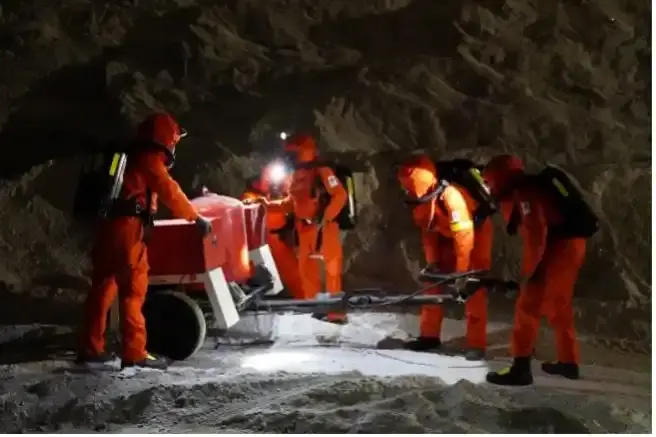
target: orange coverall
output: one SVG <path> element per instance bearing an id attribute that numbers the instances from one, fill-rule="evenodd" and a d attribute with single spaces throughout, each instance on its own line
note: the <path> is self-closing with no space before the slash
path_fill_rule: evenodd
<path id="1" fill-rule="evenodd" d="M 323 259 L 325 274 L 325 291 L 331 294 L 342 292 L 342 270 L 343 256 L 339 225 L 335 220 L 347 201 L 348 197 L 347 192 L 330 168 L 319 164 L 312 165 L 318 158 L 317 145 L 312 137 L 305 135 L 298 135 L 287 140 L 286 151 L 295 154 L 296 162 L 301 164 L 293 173 L 288 197 L 277 203 L 275 207 L 285 212 L 294 214 L 298 239 L 298 258 L 300 274 L 306 298 L 313 299 L 322 290 L 320 261 L 317 254 Z M 321 196 L 319 187 L 325 189 L 329 199 L 323 210 L 323 216 L 319 224 Z M 337 314 L 329 314 L 327 318 L 342 317 Z"/>
<path id="2" fill-rule="evenodd" d="M 148 287 L 148 263 L 146 246 L 144 240 L 144 225 L 142 219 L 137 217 L 122 217 L 103 221 L 97 227 L 92 254 L 92 262 L 93 268 L 91 289 L 85 304 L 85 315 L 82 336 L 82 353 L 87 356 L 99 356 L 105 352 L 105 335 L 107 314 L 118 293 L 120 301 L 120 309 L 122 336 L 122 360 L 129 362 L 137 362 L 146 358 L 146 328 L 142 310 Z M 130 157 L 124 176 L 123 188 L 126 198 L 136 198 L 143 207 L 146 202 L 146 189 L 150 189 L 172 212 L 176 216 L 191 221 L 197 220 L 198 214 L 178 185 L 169 174 L 165 165 L 166 157 L 164 152 L 155 150 L 142 152 Z"/>
<path id="3" fill-rule="evenodd" d="M 472 213 L 476 210 L 477 204 L 464 188 L 456 184 L 449 184 L 440 195 L 429 201 L 415 206 L 412 212 L 414 222 L 420 228 L 426 262 L 435 265 L 443 272 L 464 272 L 477 269 L 488 270 L 491 266 L 491 256 L 493 236 L 493 227 L 490 219 L 485 220 L 478 228 L 474 230 Z M 419 156 L 404 165 L 399 172 L 399 180 L 409 196 L 419 198 L 430 192 L 439 182 L 437 171 L 432 160 L 426 156 Z M 487 344 L 486 332 L 487 320 L 487 289 L 481 288 L 466 302 L 467 338 L 468 348 L 485 350 Z M 440 305 L 426 305 L 421 308 L 420 319 L 420 337 L 440 339 L 443 319 L 443 311 Z M 436 293 L 439 289 L 430 291 Z"/>
<path id="4" fill-rule="evenodd" d="M 525 186 L 515 190 L 512 201 L 521 214 L 521 219 L 518 231 L 523 240 L 524 248 L 521 274 L 522 285 L 515 309 L 515 319 L 511 344 L 513 357 L 531 357 L 538 334 L 541 316 L 545 314 L 555 334 L 558 362 L 579 364 L 580 359 L 579 348 L 575 333 L 572 303 L 573 293 L 578 274 L 584 262 L 586 247 L 586 240 L 582 238 L 553 238 L 548 235 L 548 229 L 561 221 L 560 215 L 551 202 L 534 187 Z"/>
<path id="5" fill-rule="evenodd" d="M 299 271 L 299 263 L 295 252 L 295 248 L 288 243 L 279 231 L 287 225 L 287 220 L 288 214 L 281 210 L 274 207 L 267 207 L 266 215 L 267 231 L 267 241 L 283 284 L 287 289 L 292 297 L 296 299 L 304 299 L 307 297 L 304 291 L 303 285 Z M 242 197 L 242 201 L 253 201 L 259 198 L 264 198 L 268 201 L 272 200 L 268 193 L 267 184 L 259 179 L 254 187 L 248 187 Z M 286 188 L 290 181 L 283 181 L 282 191 L 287 192 Z"/>

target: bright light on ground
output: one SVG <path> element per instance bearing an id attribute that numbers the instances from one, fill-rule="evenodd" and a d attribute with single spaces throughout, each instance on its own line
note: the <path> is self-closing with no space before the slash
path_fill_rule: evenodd
<path id="1" fill-rule="evenodd" d="M 420 375 L 437 377 L 450 386 L 463 379 L 476 383 L 484 383 L 486 374 L 489 370 L 485 362 L 470 362 L 461 357 L 440 356 L 434 353 L 420 353 L 402 350 L 371 350 L 343 349 L 331 347 L 304 347 L 301 351 L 293 348 L 273 348 L 268 351 L 250 354 L 241 360 L 242 369 L 265 373 L 285 371 L 295 373 L 320 373 L 333 374 L 355 372 L 373 376 L 401 376 Z"/>

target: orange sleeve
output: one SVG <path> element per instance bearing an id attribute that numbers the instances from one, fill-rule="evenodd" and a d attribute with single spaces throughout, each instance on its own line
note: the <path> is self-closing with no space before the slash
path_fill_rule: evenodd
<path id="1" fill-rule="evenodd" d="M 444 191 L 442 198 L 450 220 L 449 225 L 452 236 L 456 261 L 455 272 L 467 272 L 470 268 L 470 263 L 471 255 L 474 245 L 474 226 L 471 213 L 461 192 L 456 188 L 452 186 L 448 186 Z"/>
<path id="2" fill-rule="evenodd" d="M 522 215 L 522 222 L 520 229 L 524 242 L 522 266 L 521 276 L 525 279 L 529 279 L 535 272 L 544 254 L 546 248 L 548 227 L 544 210 L 540 202 L 526 199 L 521 199 L 518 206 Z"/>
<path id="3" fill-rule="evenodd" d="M 170 175 L 164 164 L 162 153 L 159 152 L 141 153 L 137 158 L 139 169 L 151 191 L 157 194 L 159 199 L 171 210 L 174 216 L 182 218 L 193 222 L 198 216 L 197 212 L 178 184 Z"/>
<path id="4" fill-rule="evenodd" d="M 330 168 L 326 167 L 320 167 L 318 170 L 319 175 L 323 184 L 330 195 L 330 201 L 327 206 L 324 215 L 325 221 L 331 221 L 336 219 L 339 213 L 345 205 L 348 199 L 348 195 L 346 190 Z"/>

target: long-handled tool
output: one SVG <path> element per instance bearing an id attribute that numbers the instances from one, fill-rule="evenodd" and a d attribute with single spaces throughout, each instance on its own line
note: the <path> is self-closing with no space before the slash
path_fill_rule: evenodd
<path id="1" fill-rule="evenodd" d="M 514 282 L 496 279 L 487 276 L 487 271 L 480 270 L 461 273 L 440 273 L 426 267 L 420 272 L 419 279 L 428 284 L 413 293 L 405 295 L 385 295 L 381 289 L 362 289 L 343 292 L 338 295 L 311 300 L 285 299 L 263 299 L 260 295 L 251 297 L 247 295 L 242 305 L 243 312 L 257 313 L 288 312 L 306 313 L 349 312 L 371 312 L 375 311 L 394 312 L 407 312 L 412 309 L 428 304 L 442 304 L 449 301 L 464 303 L 481 287 L 486 287 L 490 290 L 506 292 L 516 290 L 518 285 Z M 437 286 L 442 287 L 441 293 L 427 295 L 423 293 Z"/>

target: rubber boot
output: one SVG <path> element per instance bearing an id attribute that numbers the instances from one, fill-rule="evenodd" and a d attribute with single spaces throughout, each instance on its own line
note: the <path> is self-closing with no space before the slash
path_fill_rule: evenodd
<path id="1" fill-rule="evenodd" d="M 572 380 L 576 380 L 580 379 L 579 366 L 575 363 L 567 363 L 557 362 L 553 363 L 545 362 L 541 366 L 542 370 L 546 373 L 552 375 L 558 375 Z"/>
<path id="2" fill-rule="evenodd" d="M 439 349 L 442 345 L 440 338 L 428 337 L 421 337 L 421 336 L 416 339 L 408 341 L 404 343 L 404 349 L 420 352 Z"/>
<path id="3" fill-rule="evenodd" d="M 122 360 L 121 367 L 122 369 L 130 367 L 152 368 L 155 369 L 165 370 L 168 368 L 169 362 L 168 358 L 153 356 L 152 354 L 148 354 L 143 360 L 137 361 L 128 361 Z"/>
<path id="4" fill-rule="evenodd" d="M 487 374 L 486 379 L 489 383 L 498 385 L 509 386 L 525 386 L 533 384 L 533 378 L 531 370 L 531 357 L 516 357 L 511 367 L 503 369 L 497 372 L 491 372 Z"/>

